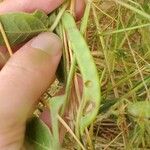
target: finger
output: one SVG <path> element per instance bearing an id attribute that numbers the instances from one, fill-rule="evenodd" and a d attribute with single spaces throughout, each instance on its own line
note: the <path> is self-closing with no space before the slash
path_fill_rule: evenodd
<path id="1" fill-rule="evenodd" d="M 0 123 L 1 121 L 0 128 L 0 135 L 2 134 L 1 131 L 5 131 L 5 129 L 9 127 L 11 132 L 13 129 L 11 128 L 19 124 L 24 124 L 28 116 L 39 98 L 43 93 L 49 86 L 53 81 L 55 77 L 55 73 L 61 57 L 61 49 L 62 45 L 60 39 L 55 35 L 51 33 L 43 33 L 38 36 L 30 41 L 18 51 L 14 54 L 1 71 L 0 74 Z M 10 140 L 4 140 L 3 142 L 8 141 Z M 0 142 L 1 144 L 1 137 Z"/>
<path id="2" fill-rule="evenodd" d="M 76 16 L 77 20 L 80 20 L 82 17 L 84 13 L 85 8 L 86 4 L 85 6 L 85 0 L 76 0 L 75 9 Z"/>
<path id="3" fill-rule="evenodd" d="M 3 103 L 2 109 L 4 106 L 11 109 L 12 104 L 17 104 L 22 110 L 21 106 L 23 106 L 25 110 L 25 112 L 28 112 L 32 106 L 39 97 L 46 89 L 54 79 L 55 78 L 55 74 L 61 55 L 61 43 L 58 37 L 55 35 L 51 33 L 43 33 L 38 36 L 30 41 L 17 52 L 12 57 L 1 71 L 0 76 L 0 103 Z M 11 103 L 10 101 L 5 101 L 5 99 L 11 99 Z M 12 111 L 16 112 L 15 108 L 12 108 Z M 1 109 L 1 104 L 0 107 Z M 4 109 L 7 110 L 9 109 Z"/>
<path id="4" fill-rule="evenodd" d="M 0 4 L 0 13 L 13 12 L 23 11 L 26 12 L 32 12 L 37 9 L 45 11 L 47 13 L 49 13 L 55 9 L 62 4 L 63 0 L 44 0 L 44 3 L 43 0 L 35 0 L 37 1 L 33 0 L 6 0 L 1 3 Z"/>
<path id="5" fill-rule="evenodd" d="M 26 12 L 32 12 L 36 10 L 37 9 L 45 11 L 46 13 L 50 13 L 51 12 L 63 3 L 64 0 L 45 0 L 43 3 L 43 0 L 36 0 L 36 2 L 31 0 L 20 0 L 22 1 L 14 0 L 5 0 L 4 2 L 0 3 L 0 13 L 13 12 L 23 11 Z M 85 1 L 83 0 L 76 0 L 75 10 L 78 21 L 82 16 L 84 11 L 85 5 Z"/>
<path id="6" fill-rule="evenodd" d="M 4 46 L 0 46 L 0 71 L 2 68 L 6 63 L 10 57 L 10 55 L 6 47 Z M 11 47 L 13 51 L 14 52 L 15 52 L 21 48 L 24 44 L 20 44 L 14 47 Z"/>

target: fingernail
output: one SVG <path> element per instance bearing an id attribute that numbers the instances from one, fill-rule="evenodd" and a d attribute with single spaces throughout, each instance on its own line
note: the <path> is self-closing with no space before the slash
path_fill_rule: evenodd
<path id="1" fill-rule="evenodd" d="M 31 45 L 33 48 L 42 50 L 43 51 L 47 53 L 48 54 L 53 56 L 58 54 L 62 48 L 62 43 L 60 39 L 56 34 L 48 32 L 44 32 L 46 33 L 42 33 L 40 34 L 32 40 Z"/>

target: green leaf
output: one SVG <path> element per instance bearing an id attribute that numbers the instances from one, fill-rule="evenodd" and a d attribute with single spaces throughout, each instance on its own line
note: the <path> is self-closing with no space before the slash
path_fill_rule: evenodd
<path id="1" fill-rule="evenodd" d="M 150 117 L 150 101 L 140 101 L 129 105 L 127 109 L 129 114 L 130 114 L 135 117 L 140 117 L 149 119 Z"/>
<path id="2" fill-rule="evenodd" d="M 113 100 L 108 100 L 102 101 L 101 106 L 99 110 L 99 114 L 106 113 L 110 108 L 111 110 L 111 106 L 112 108 L 117 102 L 117 100 L 115 99 Z"/>
<path id="3" fill-rule="evenodd" d="M 37 10 L 33 13 L 33 16 L 37 18 L 47 27 L 48 27 L 53 23 L 49 21 L 49 17 L 47 16 L 48 15 L 43 12 L 44 11 Z M 32 15 L 31 13 L 30 15 Z"/>
<path id="4" fill-rule="evenodd" d="M 16 45 L 24 42 L 28 40 L 42 32 L 47 31 L 48 31 L 49 21 L 48 22 L 48 17 L 44 12 L 40 11 L 37 11 L 33 13 L 32 14 L 20 12 L 18 13 L 12 13 L 4 14 L 0 15 L 0 20 L 3 26 L 7 36 L 10 44 L 12 45 Z M 2 35 L 0 35 L 0 45 L 3 45 L 4 43 L 4 41 Z"/>
<path id="5" fill-rule="evenodd" d="M 59 82 L 64 83 L 66 82 L 65 71 L 64 63 L 64 59 L 62 57 L 61 60 L 57 69 L 56 75 L 59 81 Z"/>
<path id="6" fill-rule="evenodd" d="M 59 126 L 58 117 L 58 113 L 64 101 L 64 96 L 58 96 L 51 98 L 49 101 L 49 105 L 51 112 L 50 110 L 51 115 L 52 125 L 52 133 L 43 121 L 36 117 L 32 118 L 32 120 L 27 124 L 26 135 L 26 145 L 29 145 L 29 148 L 27 146 L 27 149 L 32 149 L 37 150 L 59 150 L 61 146 L 59 140 Z"/>
<path id="7" fill-rule="evenodd" d="M 51 140 L 51 134 L 49 129 L 39 118 L 35 117 L 27 124 L 26 135 L 27 142 L 29 142 L 29 144 L 34 148 L 32 149 L 39 150 L 51 150 L 52 148 L 51 149 L 52 144 L 50 138 Z"/>

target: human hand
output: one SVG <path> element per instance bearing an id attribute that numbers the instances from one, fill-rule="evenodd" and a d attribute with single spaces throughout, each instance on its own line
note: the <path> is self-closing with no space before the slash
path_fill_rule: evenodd
<path id="1" fill-rule="evenodd" d="M 55 73 L 61 57 L 62 51 L 61 53 L 62 44 L 59 38 L 55 34 L 51 33 L 42 33 L 36 37 L 31 40 L 22 47 L 13 55 L 2 69 L 0 73 L 0 149 L 5 150 L 20 150 L 23 144 L 26 122 L 29 117 L 33 112 L 39 98 L 49 86 L 55 78 Z M 30 0 L 24 0 L 20 1 L 16 0 L 6 0 L 0 4 L 0 13 L 3 13 L 13 11 L 24 11 L 31 12 L 37 9 L 41 9 L 48 13 L 58 7 L 62 2 L 62 0 L 45 0 L 43 4 L 43 0 L 32 1 Z M 82 5 L 75 10 L 80 17 Z"/>

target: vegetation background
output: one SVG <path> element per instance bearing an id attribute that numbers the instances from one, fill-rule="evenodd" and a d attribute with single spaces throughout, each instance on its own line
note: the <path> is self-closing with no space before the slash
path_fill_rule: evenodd
<path id="1" fill-rule="evenodd" d="M 136 149 L 150 149 L 150 116 L 146 119 L 139 116 L 133 117 L 133 112 L 139 112 L 147 111 L 147 114 L 150 114 L 149 106 L 140 104 L 131 111 L 127 108 L 130 103 L 137 103 L 140 101 L 150 101 L 150 35 L 150 0 L 93 0 L 90 11 L 90 16 L 88 22 L 88 28 L 86 34 L 86 39 L 90 47 L 92 56 L 93 56 L 100 75 L 102 75 L 102 83 L 100 83 L 102 88 L 102 105 L 95 121 L 86 133 L 82 140 L 85 142 L 87 149 L 94 150 L 92 149 L 101 150 L 120 150 L 125 149 L 129 150 Z M 64 143 L 65 149 L 73 149 L 76 145 L 68 134 Z M 150 103 L 146 104 L 150 106 Z"/>

